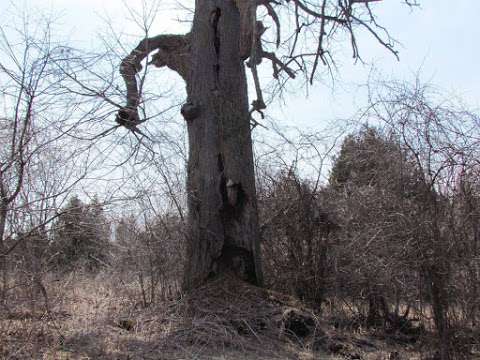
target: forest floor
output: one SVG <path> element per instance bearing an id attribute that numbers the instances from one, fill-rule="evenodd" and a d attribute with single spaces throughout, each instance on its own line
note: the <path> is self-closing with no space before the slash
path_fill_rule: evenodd
<path id="1" fill-rule="evenodd" d="M 123 360 L 146 359 L 296 359 L 300 360 L 317 359 L 358 359 L 373 360 L 428 359 L 425 353 L 435 353 L 423 340 L 416 341 L 380 334 L 358 328 L 354 330 L 338 329 L 330 317 L 317 318 L 305 305 L 291 297 L 255 287 L 229 277 L 217 279 L 181 298 L 159 302 L 146 308 L 141 305 L 136 288 L 132 285 L 121 284 L 113 278 L 104 276 L 91 277 L 72 275 L 44 282 L 47 291 L 49 311 L 45 311 L 45 299 L 40 298 L 37 302 L 28 301 L 28 294 L 9 299 L 6 307 L 0 310 L 0 359 L 108 359 Z"/>

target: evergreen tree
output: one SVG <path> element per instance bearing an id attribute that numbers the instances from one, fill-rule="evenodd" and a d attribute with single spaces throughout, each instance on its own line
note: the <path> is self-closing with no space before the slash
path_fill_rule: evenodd
<path id="1" fill-rule="evenodd" d="M 76 266 L 83 265 L 88 269 L 93 270 L 106 263 L 108 257 L 109 243 L 109 225 L 104 213 L 103 208 L 96 197 L 89 205 L 83 203 L 77 196 L 73 196 L 63 210 L 56 223 L 54 229 L 54 241 L 52 246 L 55 251 L 54 259 L 60 268 L 71 269 Z"/>
<path id="2" fill-rule="evenodd" d="M 398 141 L 394 137 L 382 134 L 380 130 L 367 126 L 357 134 L 347 136 L 342 145 L 340 153 L 335 160 L 330 176 L 329 182 L 331 186 L 337 190 L 354 187 L 371 186 L 405 195 L 411 195 L 419 190 L 420 182 L 420 174 L 414 163 L 410 160 Z"/>

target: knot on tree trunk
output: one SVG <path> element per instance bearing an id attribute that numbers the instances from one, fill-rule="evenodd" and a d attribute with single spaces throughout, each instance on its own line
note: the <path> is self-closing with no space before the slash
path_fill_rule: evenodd
<path id="1" fill-rule="evenodd" d="M 181 113 L 185 120 L 187 121 L 191 121 L 198 117 L 200 114 L 200 107 L 192 102 L 189 101 L 184 104 L 181 108 Z"/>

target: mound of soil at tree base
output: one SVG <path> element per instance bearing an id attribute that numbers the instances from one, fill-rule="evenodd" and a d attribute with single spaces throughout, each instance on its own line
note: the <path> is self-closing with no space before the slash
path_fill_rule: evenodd
<path id="1" fill-rule="evenodd" d="M 184 320 L 171 329 L 165 349 L 175 347 L 179 350 L 192 346 L 205 350 L 205 358 L 209 357 L 209 352 L 213 349 L 224 349 L 243 353 L 249 358 L 253 356 L 259 358 L 283 358 L 298 357 L 298 346 L 303 347 L 314 339 L 324 336 L 320 323 L 314 314 L 307 309 L 298 301 L 288 296 L 253 286 L 232 276 L 224 275 L 192 291 L 177 301 L 176 305 L 171 310 L 174 317 L 182 318 Z"/>
<path id="2" fill-rule="evenodd" d="M 155 320 L 165 324 L 163 333 L 158 333 L 156 351 L 161 350 L 166 359 L 183 358 L 178 354 L 190 354 L 197 359 L 350 359 L 388 358 L 391 349 L 381 350 L 382 344 L 360 336 L 340 335 L 334 327 L 323 322 L 301 302 L 292 297 L 253 286 L 232 276 L 224 275 L 190 292 L 174 302 L 162 319 Z"/>

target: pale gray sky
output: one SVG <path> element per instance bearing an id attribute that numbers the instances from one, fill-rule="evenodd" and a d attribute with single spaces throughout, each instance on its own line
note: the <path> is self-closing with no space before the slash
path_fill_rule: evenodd
<path id="1" fill-rule="evenodd" d="M 334 83 L 326 79 L 324 83 L 318 83 L 310 89 L 308 99 L 304 91 L 299 91 L 288 97 L 284 107 L 276 106 L 268 110 L 270 114 L 288 123 L 315 128 L 317 124 L 339 117 L 348 117 L 360 106 L 365 105 L 365 93 L 359 90 L 357 85 L 365 83 L 373 66 L 383 75 L 400 79 L 412 80 L 419 71 L 423 80 L 429 81 L 443 89 L 448 96 L 460 96 L 471 108 L 478 108 L 480 104 L 480 75 L 477 63 L 480 51 L 477 45 L 480 37 L 480 27 L 477 23 L 480 12 L 480 0 L 462 0 L 454 2 L 450 0 L 420 0 L 421 7 L 413 11 L 404 5 L 401 0 L 385 0 L 375 5 L 379 20 L 401 44 L 399 61 L 370 38 L 360 39 L 360 51 L 367 63 L 354 65 L 347 44 L 344 45 L 345 52 L 338 60 L 341 65 Z M 36 13 L 38 9 L 50 9 L 61 15 L 57 28 L 86 48 L 96 46 L 98 39 L 97 34 L 106 30 L 105 19 L 110 18 L 113 27 L 128 35 L 141 36 L 141 31 L 131 20 L 125 20 L 126 9 L 121 0 L 24 0 L 15 2 L 18 8 L 25 8 Z M 165 0 L 160 4 L 162 9 L 152 32 L 183 32 L 188 25 L 177 22 L 173 2 Z M 11 19 L 12 3 L 7 0 L 1 0 L 0 5 L 0 19 L 4 25 Z M 128 0 L 130 8 L 141 9 L 142 2 L 152 3 L 147 0 Z"/>
<path id="2" fill-rule="evenodd" d="M 380 21 L 401 44 L 398 48 L 400 52 L 400 62 L 369 38 L 359 46 L 365 60 L 385 76 L 413 81 L 418 71 L 422 80 L 430 82 L 442 89 L 446 96 L 459 96 L 471 107 L 476 108 L 480 107 L 480 73 L 477 63 L 480 53 L 477 43 L 480 38 L 480 28 L 477 22 L 480 14 L 480 1 L 472 0 L 462 0 L 454 2 L 447 0 L 423 0 L 421 8 L 412 11 L 402 5 L 400 0 L 386 0 L 377 7 Z M 363 105 L 365 101 L 364 93 L 357 91 L 355 84 L 361 84 L 367 81 L 370 70 L 369 65 L 352 65 L 352 60 L 345 56 L 340 72 L 340 76 L 333 93 L 321 85 L 311 92 L 309 100 L 299 99 L 295 100 L 295 108 L 301 108 L 308 114 L 319 114 L 326 113 L 326 116 L 345 116 L 357 106 Z"/>

